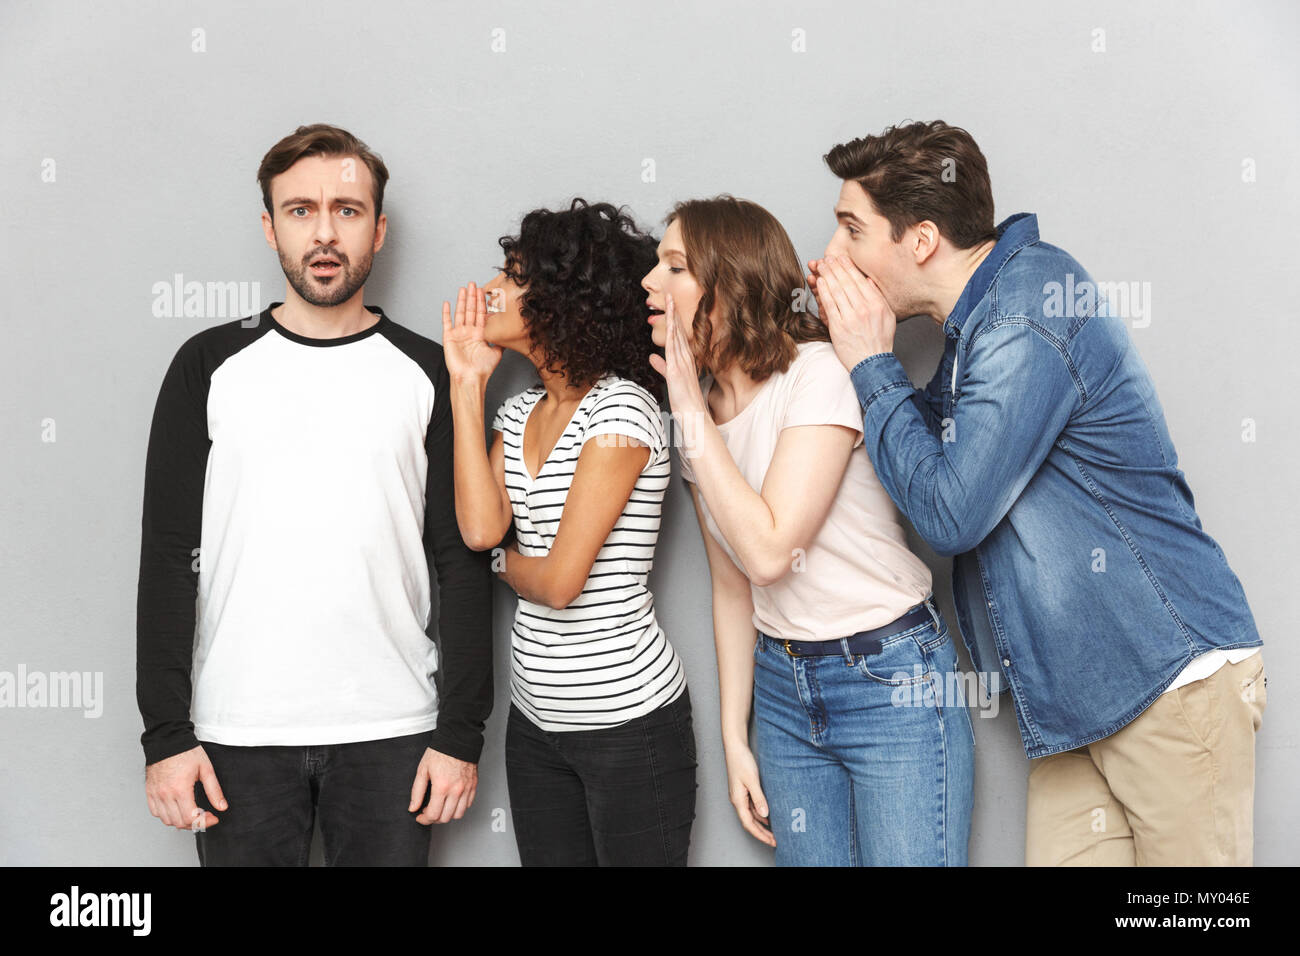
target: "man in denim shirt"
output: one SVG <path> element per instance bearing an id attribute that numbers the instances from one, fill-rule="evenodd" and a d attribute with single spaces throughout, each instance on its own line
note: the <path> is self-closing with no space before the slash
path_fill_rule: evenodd
<path id="1" fill-rule="evenodd" d="M 1254 741 L 1266 702 L 1261 643 L 1244 591 L 1217 544 L 1201 527 L 1148 371 L 1129 338 L 1123 321 L 1080 264 L 1062 250 L 1039 241 L 1036 216 L 1021 212 L 995 227 L 986 161 L 968 132 L 937 122 L 910 124 L 834 147 L 824 159 L 843 183 L 835 211 L 839 226 L 810 279 L 841 360 L 849 370 L 864 412 L 864 440 L 883 486 L 937 553 L 954 556 L 953 587 L 960 630 L 988 694 L 1011 691 L 1026 755 L 1034 760 L 1029 777 L 1026 846 L 1027 864 L 1250 865 L 1253 852 Z M 924 390 L 915 389 L 892 351 L 897 316 L 927 315 L 942 326 L 947 340 L 940 368 Z"/>

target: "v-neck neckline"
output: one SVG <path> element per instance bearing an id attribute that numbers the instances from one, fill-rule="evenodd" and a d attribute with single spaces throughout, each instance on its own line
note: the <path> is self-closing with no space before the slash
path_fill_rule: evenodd
<path id="1" fill-rule="evenodd" d="M 608 376 L 603 376 L 590 387 L 579 402 L 570 418 L 545 459 L 540 464 L 536 475 L 529 474 L 525 445 L 527 426 L 533 412 L 546 394 L 544 385 L 541 394 L 533 403 L 525 417 L 520 433 L 520 448 L 521 468 L 530 488 L 536 482 L 551 460 L 564 437 L 568 432 L 588 399 Z"/>

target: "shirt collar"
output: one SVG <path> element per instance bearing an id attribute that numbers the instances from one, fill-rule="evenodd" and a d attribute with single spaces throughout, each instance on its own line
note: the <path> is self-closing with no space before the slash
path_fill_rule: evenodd
<path id="1" fill-rule="evenodd" d="M 1023 247 L 1039 240 L 1036 215 L 1032 213 L 1018 213 L 1007 218 L 996 227 L 997 239 L 996 243 L 968 281 L 958 301 L 944 323 L 944 334 L 949 337 L 960 337 L 965 322 L 970 313 L 983 298 L 1005 262 Z"/>

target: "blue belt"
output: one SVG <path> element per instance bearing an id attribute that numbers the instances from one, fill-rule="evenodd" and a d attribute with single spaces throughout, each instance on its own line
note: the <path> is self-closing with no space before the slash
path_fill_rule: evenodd
<path id="1" fill-rule="evenodd" d="M 880 654 L 884 640 L 928 622 L 933 623 L 934 619 L 927 605 L 923 603 L 887 625 L 857 633 L 847 638 L 848 650 L 855 655 Z M 790 656 L 826 656 L 844 653 L 844 641 L 837 639 L 817 641 L 802 641 L 781 639 L 764 634 L 766 638 L 780 644 Z"/>

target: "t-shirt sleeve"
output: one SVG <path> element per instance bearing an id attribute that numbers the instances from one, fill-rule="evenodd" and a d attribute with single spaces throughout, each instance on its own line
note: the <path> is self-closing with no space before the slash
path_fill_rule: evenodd
<path id="1" fill-rule="evenodd" d="M 598 436 L 623 436 L 633 438 L 651 448 L 646 468 L 659 461 L 668 446 L 667 438 L 659 407 L 647 391 L 630 382 L 610 389 L 598 399 L 588 419 L 583 439 L 584 443 Z M 605 437 L 602 442 L 617 443 L 617 439 Z"/>
<path id="2" fill-rule="evenodd" d="M 857 430 L 854 449 L 863 443 L 863 418 L 860 404 L 850 376 L 831 348 L 817 350 L 802 359 L 792 373 L 791 389 L 782 428 L 806 425 L 833 424 L 845 426 Z"/>

